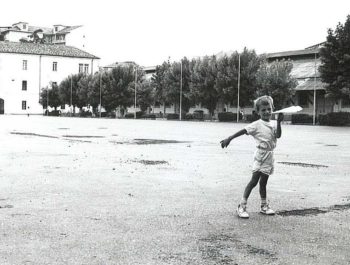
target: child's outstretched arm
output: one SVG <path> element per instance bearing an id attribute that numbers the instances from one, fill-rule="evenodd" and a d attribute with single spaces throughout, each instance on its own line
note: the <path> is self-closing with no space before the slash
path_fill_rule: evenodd
<path id="1" fill-rule="evenodd" d="M 284 118 L 284 114 L 283 113 L 279 113 L 277 120 L 277 128 L 276 137 L 279 138 L 280 138 L 282 134 L 281 123 L 282 122 Z"/>
<path id="2" fill-rule="evenodd" d="M 221 141 L 220 141 L 222 149 L 223 148 L 227 147 L 234 138 L 241 136 L 245 134 L 247 134 L 247 133 L 246 129 L 242 129 L 231 136 Z"/>

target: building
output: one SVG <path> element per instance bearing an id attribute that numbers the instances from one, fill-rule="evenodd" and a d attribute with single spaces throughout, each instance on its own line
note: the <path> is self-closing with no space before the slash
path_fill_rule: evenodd
<path id="1" fill-rule="evenodd" d="M 43 109 L 39 102 L 39 96 L 42 89 L 46 87 L 50 87 L 53 83 L 59 84 L 62 80 L 72 74 L 83 73 L 92 74 L 98 71 L 99 63 L 99 58 L 82 50 L 74 47 L 63 45 L 11 42 L 0 41 L 0 114 L 43 114 Z"/>
<path id="2" fill-rule="evenodd" d="M 22 41 L 25 42 L 29 42 L 31 41 L 50 44 L 58 44 L 76 47 L 83 50 L 88 50 L 87 43 L 86 32 L 84 27 L 80 25 L 76 26 L 66 26 L 58 24 L 51 27 L 32 26 L 26 22 L 19 22 L 9 26 L 0 26 L 0 41 L 18 42 Z"/>
<path id="3" fill-rule="evenodd" d="M 294 103 L 304 108 L 301 113 L 318 116 L 316 115 L 337 111 L 350 111 L 350 102 L 346 102 L 342 100 L 335 102 L 326 97 L 325 83 L 322 83 L 318 69 L 321 64 L 319 53 L 322 43 L 301 50 L 287 51 L 283 52 L 271 53 L 266 55 L 269 62 L 272 62 L 276 60 L 289 60 L 293 63 L 293 68 L 291 72 L 292 76 L 297 79 L 298 85 L 294 88 L 296 92 L 294 99 Z"/>

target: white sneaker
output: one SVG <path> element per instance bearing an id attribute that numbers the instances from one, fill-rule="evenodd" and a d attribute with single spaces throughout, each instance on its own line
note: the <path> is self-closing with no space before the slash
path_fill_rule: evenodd
<path id="1" fill-rule="evenodd" d="M 243 205 L 239 204 L 237 209 L 237 213 L 240 218 L 245 218 L 245 219 L 249 218 L 249 215 L 247 211 L 246 210 L 247 207 L 245 206 L 247 205 Z"/>
<path id="2" fill-rule="evenodd" d="M 267 204 L 262 204 L 261 207 L 260 213 L 267 215 L 274 215 L 275 213 L 275 211 L 271 209 L 269 205 Z"/>

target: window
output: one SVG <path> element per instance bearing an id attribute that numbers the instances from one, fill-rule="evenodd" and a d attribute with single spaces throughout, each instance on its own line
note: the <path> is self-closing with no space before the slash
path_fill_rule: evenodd
<path id="1" fill-rule="evenodd" d="M 89 64 L 85 64 L 84 67 L 84 73 L 87 74 L 88 74 L 89 70 Z"/>
<path id="2" fill-rule="evenodd" d="M 57 62 L 53 62 L 52 69 L 52 71 L 57 71 Z"/>
<path id="3" fill-rule="evenodd" d="M 64 104 L 63 105 L 62 104 L 60 108 L 62 109 L 60 110 L 63 110 L 65 109 L 65 104 Z"/>
<path id="4" fill-rule="evenodd" d="M 24 80 L 22 82 L 22 90 L 25 91 L 27 90 L 27 82 L 28 81 Z"/>
<path id="5" fill-rule="evenodd" d="M 27 108 L 27 102 L 26 101 L 22 101 L 22 110 L 26 110 Z"/>
<path id="6" fill-rule="evenodd" d="M 22 63 L 22 68 L 23 70 L 27 70 L 28 68 L 28 64 L 27 60 L 23 60 Z"/>
<path id="7" fill-rule="evenodd" d="M 79 64 L 79 73 L 83 73 L 83 64 Z"/>
<path id="8" fill-rule="evenodd" d="M 342 107 L 350 107 L 350 98 L 343 98 L 342 101 Z"/>
<path id="9" fill-rule="evenodd" d="M 305 107 L 309 106 L 308 105 L 308 91 L 300 91 L 299 94 L 299 105 Z"/>
<path id="10" fill-rule="evenodd" d="M 58 31 L 58 27 L 56 25 L 55 29 L 56 33 Z"/>
<path id="11" fill-rule="evenodd" d="M 23 29 L 26 29 L 26 24 L 23 24 Z"/>

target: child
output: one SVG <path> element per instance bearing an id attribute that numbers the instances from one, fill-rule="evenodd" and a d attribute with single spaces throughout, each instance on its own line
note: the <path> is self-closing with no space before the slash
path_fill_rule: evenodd
<path id="1" fill-rule="evenodd" d="M 259 190 L 261 198 L 261 208 L 260 212 L 267 215 L 274 215 L 275 213 L 269 206 L 267 202 L 266 191 L 266 187 L 269 176 L 273 173 L 274 163 L 273 151 L 276 146 L 277 138 L 281 138 L 281 122 L 284 117 L 282 113 L 280 113 L 277 120 L 277 124 L 270 121 L 272 115 L 273 105 L 273 99 L 269 96 L 262 96 L 254 101 L 254 109 L 259 114 L 260 119 L 250 124 L 243 129 L 237 132 L 231 136 L 225 139 L 220 142 L 222 147 L 223 148 L 227 147 L 234 138 L 241 136 L 245 134 L 253 136 L 257 144 L 257 150 L 255 151 L 254 158 L 252 178 L 244 190 L 243 198 L 238 206 L 237 212 L 239 217 L 244 218 L 249 218 L 249 215 L 247 211 L 247 200 L 252 190 L 260 180 L 260 186 Z"/>

